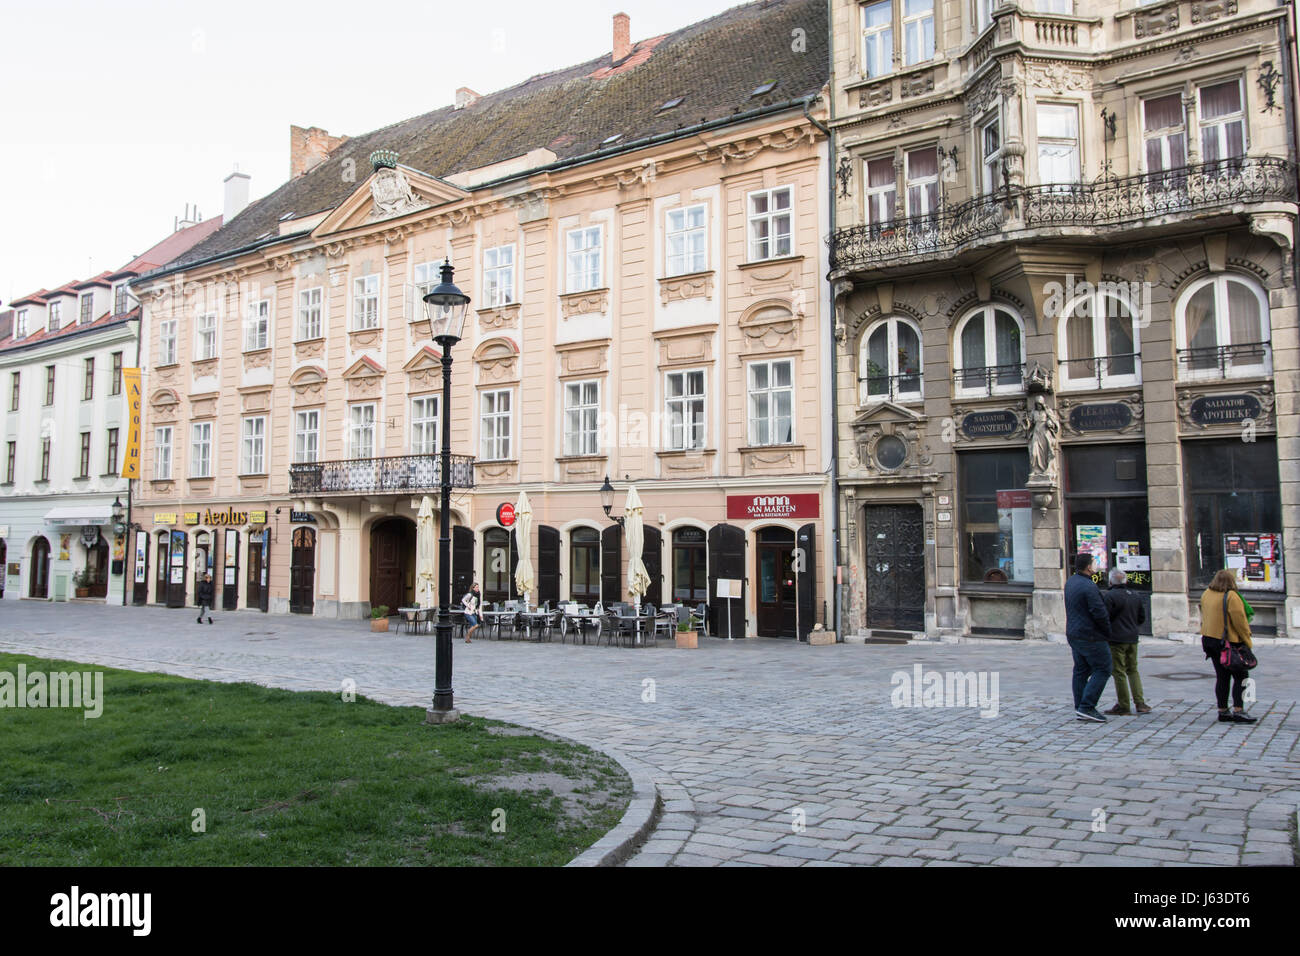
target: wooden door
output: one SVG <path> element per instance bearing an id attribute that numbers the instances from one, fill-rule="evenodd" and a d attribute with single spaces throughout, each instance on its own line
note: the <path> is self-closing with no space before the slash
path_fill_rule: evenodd
<path id="1" fill-rule="evenodd" d="M 756 560 L 757 606 L 757 635 L 767 637 L 795 637 L 796 613 L 796 594 L 794 564 L 794 534 L 784 529 L 763 529 L 759 534 Z"/>
<path id="2" fill-rule="evenodd" d="M 405 536 L 402 522 L 389 520 L 376 525 L 371 534 L 370 587 L 370 602 L 372 609 L 384 605 L 393 613 L 403 605 L 403 564 Z"/>
<path id="3" fill-rule="evenodd" d="M 43 537 L 38 537 L 33 545 L 30 577 L 29 596 L 33 598 L 48 598 L 48 586 L 50 555 L 50 547 L 48 541 Z"/>
<path id="4" fill-rule="evenodd" d="M 312 614 L 314 610 L 314 579 L 316 538 L 314 528 L 300 527 L 293 532 L 292 540 L 290 595 L 290 613 Z"/>
<path id="5" fill-rule="evenodd" d="M 173 531 L 170 536 L 170 546 L 167 565 L 166 604 L 169 608 L 185 607 L 186 583 L 185 577 L 188 564 L 188 535 L 182 531 Z"/>
<path id="6" fill-rule="evenodd" d="M 101 534 L 87 553 L 87 569 L 90 573 L 89 596 L 96 598 L 106 598 L 107 594 L 109 567 L 109 547 Z"/>

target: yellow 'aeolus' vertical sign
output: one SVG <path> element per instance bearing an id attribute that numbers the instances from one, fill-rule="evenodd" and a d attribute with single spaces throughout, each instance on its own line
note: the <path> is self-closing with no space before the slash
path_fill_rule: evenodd
<path id="1" fill-rule="evenodd" d="M 141 373 L 140 368 L 122 368 L 122 374 L 127 398 L 129 415 L 129 424 L 121 477 L 131 479 L 138 479 L 140 475 L 140 438 L 142 415 L 142 393 L 140 381 Z"/>

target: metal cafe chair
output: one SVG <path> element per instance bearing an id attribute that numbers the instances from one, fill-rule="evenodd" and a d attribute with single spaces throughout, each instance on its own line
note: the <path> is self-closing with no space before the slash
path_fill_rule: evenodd
<path id="1" fill-rule="evenodd" d="M 401 608 L 399 611 L 399 625 L 404 633 L 411 633 L 418 623 L 420 618 L 421 609 L 417 608 Z"/>

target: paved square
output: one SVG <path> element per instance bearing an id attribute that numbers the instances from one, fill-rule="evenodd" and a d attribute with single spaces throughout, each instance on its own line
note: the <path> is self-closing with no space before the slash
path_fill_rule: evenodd
<path id="1" fill-rule="evenodd" d="M 665 804 L 660 824 L 630 865 L 942 865 L 992 863 L 1010 865 L 1295 864 L 1295 813 L 1300 803 L 1300 647 L 1261 647 L 1253 727 L 1215 721 L 1212 670 L 1197 646 L 1143 642 L 1140 667 L 1154 713 L 1091 724 L 1075 721 L 1069 701 L 1069 649 L 1048 643 L 810 647 L 785 641 L 702 639 L 699 650 L 611 648 L 481 641 L 455 644 L 456 705 L 469 713 L 527 724 L 617 752 L 650 768 Z M 428 704 L 434 681 L 432 637 L 370 633 L 367 624 L 237 612 L 218 615 L 215 626 L 196 626 L 193 611 L 6 602 L 0 608 L 0 650 L 215 680 L 250 681 L 291 689 L 338 690 L 351 678 L 360 694 L 395 704 Z M 894 674 L 914 675 L 918 663 L 924 672 L 998 674 L 998 713 L 984 718 L 976 706 L 894 707 Z"/>

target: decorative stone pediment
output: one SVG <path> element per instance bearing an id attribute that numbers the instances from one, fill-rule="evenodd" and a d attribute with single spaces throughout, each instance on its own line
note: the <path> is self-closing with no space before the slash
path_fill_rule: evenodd
<path id="1" fill-rule="evenodd" d="M 408 392 L 413 392 L 435 390 L 441 386 L 441 352 L 428 345 L 422 347 L 402 366 L 408 377 Z"/>
<path id="2" fill-rule="evenodd" d="M 295 370 L 289 378 L 289 383 L 294 393 L 294 403 L 299 405 L 306 404 L 314 404 L 324 401 L 324 389 L 328 377 L 324 368 L 314 365 L 308 365 Z"/>
<path id="3" fill-rule="evenodd" d="M 312 230 L 312 238 L 318 241 L 331 235 L 381 223 L 415 212 L 455 202 L 470 196 L 468 192 L 445 181 L 397 163 L 394 167 L 385 166 L 375 170 L 356 188 L 350 196 Z"/>
<path id="4" fill-rule="evenodd" d="M 497 337 L 480 344 L 474 353 L 474 360 L 479 369 L 480 383 L 484 384 L 517 381 L 520 373 L 519 346 L 512 340 L 505 337 Z"/>
<path id="5" fill-rule="evenodd" d="M 576 315 L 592 314 L 594 313 L 603 314 L 608 311 L 609 303 L 609 289 L 604 288 L 578 292 L 559 295 L 562 316 L 566 319 Z"/>
<path id="6" fill-rule="evenodd" d="M 177 417 L 180 405 L 180 399 L 178 393 L 172 388 L 163 388 L 155 391 L 150 399 L 151 416 L 155 421 L 164 422 L 174 421 Z"/>
<path id="7" fill-rule="evenodd" d="M 210 418 L 216 416 L 219 393 L 214 392 L 197 395 L 193 394 L 189 395 L 191 418 Z"/>
<path id="8" fill-rule="evenodd" d="M 850 456 L 850 467 L 877 475 L 914 475 L 918 469 L 933 464 L 933 458 L 925 441 L 926 417 L 892 402 L 884 401 L 865 409 L 856 416 L 852 424 L 856 447 L 855 454 Z"/>
<path id="9" fill-rule="evenodd" d="M 349 400 L 361 398 L 375 397 L 381 394 L 385 373 L 385 369 L 374 360 L 367 356 L 362 356 L 347 369 L 342 376 L 346 383 Z"/>
<path id="10" fill-rule="evenodd" d="M 597 341 L 556 346 L 560 361 L 560 377 L 587 374 L 599 374 L 607 372 L 608 340 Z"/>
<path id="11" fill-rule="evenodd" d="M 659 366 L 664 367 L 708 363 L 713 361 L 712 347 L 716 331 L 713 327 L 670 330 L 656 333 L 656 339 L 659 350 Z"/>
<path id="12" fill-rule="evenodd" d="M 796 348 L 798 344 L 798 333 L 802 315 L 796 315 L 789 302 L 782 300 L 768 300 L 752 306 L 741 316 L 738 325 L 743 335 L 743 345 L 748 350 L 779 350 Z"/>
<path id="13" fill-rule="evenodd" d="M 713 293 L 714 271 L 701 272 L 658 279 L 662 304 L 666 305 L 673 301 L 701 298 L 711 300 Z"/>

